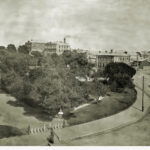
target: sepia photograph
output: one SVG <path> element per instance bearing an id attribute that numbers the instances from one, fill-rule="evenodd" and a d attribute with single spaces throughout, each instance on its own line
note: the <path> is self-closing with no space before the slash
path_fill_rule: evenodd
<path id="1" fill-rule="evenodd" d="M 103 146 L 150 146 L 150 0 L 0 0 L 0 146 L 42 146 L 48 148 L 58 146 L 99 146 L 100 149 Z"/>

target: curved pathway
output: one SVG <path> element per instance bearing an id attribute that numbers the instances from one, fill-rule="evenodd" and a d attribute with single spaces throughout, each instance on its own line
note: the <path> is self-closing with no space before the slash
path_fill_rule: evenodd
<path id="1" fill-rule="evenodd" d="M 136 122 L 141 119 L 145 116 L 150 106 L 150 99 L 148 95 L 146 94 L 144 94 L 144 112 L 141 111 L 142 105 L 142 92 L 140 87 L 139 89 L 139 84 L 137 88 L 136 86 L 137 94 L 137 99 L 133 105 L 127 109 L 119 113 L 112 116 L 97 120 L 91 122 L 73 126 L 65 128 L 59 131 L 57 131 L 57 133 L 61 139 L 63 143 L 57 143 L 61 145 L 62 144 L 62 146 L 64 141 L 64 145 L 68 143 L 69 141 L 93 135 L 106 133 L 111 131 L 112 130 L 123 127 Z M 135 83 L 136 85 L 136 82 Z"/>

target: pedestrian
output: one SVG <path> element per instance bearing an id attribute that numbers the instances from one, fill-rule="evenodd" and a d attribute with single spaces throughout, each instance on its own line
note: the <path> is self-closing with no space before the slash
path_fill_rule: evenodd
<path id="1" fill-rule="evenodd" d="M 50 145 L 54 144 L 54 131 L 52 127 L 50 131 L 50 135 L 47 139 L 48 141 L 48 146 L 52 146 Z"/>

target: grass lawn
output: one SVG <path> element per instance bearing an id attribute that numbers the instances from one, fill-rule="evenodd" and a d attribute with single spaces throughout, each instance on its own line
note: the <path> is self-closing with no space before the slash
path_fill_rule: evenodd
<path id="1" fill-rule="evenodd" d="M 10 96 L 6 94 L 0 94 L 0 125 L 5 125 L 13 127 L 21 128 L 28 127 L 28 125 L 37 126 L 42 125 L 45 123 L 41 120 L 37 119 L 38 118 L 33 115 L 28 113 L 27 113 L 26 109 L 22 106 L 18 105 L 19 106 L 15 105 L 12 105 L 16 103 L 16 99 L 15 98 Z"/>
<path id="2" fill-rule="evenodd" d="M 25 132 L 29 124 L 30 125 L 36 127 L 44 126 L 42 125 L 47 123 L 50 121 L 43 121 L 40 115 L 39 116 L 39 111 L 32 108 L 28 106 L 28 107 L 24 105 L 23 106 L 18 103 L 15 98 L 10 96 L 11 95 L 4 94 L 0 94 L 0 142 L 2 139 L 6 139 L 7 142 L 8 138 L 6 137 L 12 137 L 9 139 L 13 139 L 13 135 L 14 136 L 19 139 L 21 138 L 28 137 L 26 136 L 20 136 L 26 134 L 26 132 Z M 0 146 L 2 144 L 1 142 Z"/>
<path id="3" fill-rule="evenodd" d="M 47 133 L 43 134 L 29 135 L 17 136 L 6 138 L 0 139 L 0 145 L 3 146 L 47 146 L 48 142 L 47 139 L 50 134 L 48 131 Z"/>
<path id="4" fill-rule="evenodd" d="M 106 96 L 102 101 L 97 104 L 92 104 L 82 108 L 76 111 L 72 114 L 67 115 L 66 118 L 67 119 L 69 124 L 72 125 L 80 124 L 83 123 L 91 121 L 102 118 L 112 115 L 121 111 L 125 109 L 135 102 L 136 98 L 136 94 L 134 90 L 130 89 L 125 89 L 125 92 L 119 93 L 115 93 L 111 92 L 110 95 L 111 96 Z"/>
<path id="5" fill-rule="evenodd" d="M 26 133 L 21 130 L 15 127 L 3 125 L 0 125 L 0 139 L 9 137 L 14 136 L 20 136 L 25 134 Z"/>

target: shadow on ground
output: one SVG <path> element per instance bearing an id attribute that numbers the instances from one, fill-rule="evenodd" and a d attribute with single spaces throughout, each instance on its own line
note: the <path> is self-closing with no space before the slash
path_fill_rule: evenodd
<path id="1" fill-rule="evenodd" d="M 24 131 L 19 129 L 15 127 L 3 125 L 0 125 L 0 139 L 5 138 L 6 138 L 14 136 L 20 136 L 25 134 L 25 132 Z"/>
<path id="2" fill-rule="evenodd" d="M 43 113 L 42 109 L 35 107 L 37 108 L 34 108 L 22 102 L 16 101 L 12 101 L 10 100 L 6 103 L 8 104 L 15 107 L 23 107 L 25 112 L 24 111 L 24 115 L 29 116 L 33 116 L 39 120 L 42 121 L 50 121 L 50 119 L 48 115 L 44 112 Z"/>

